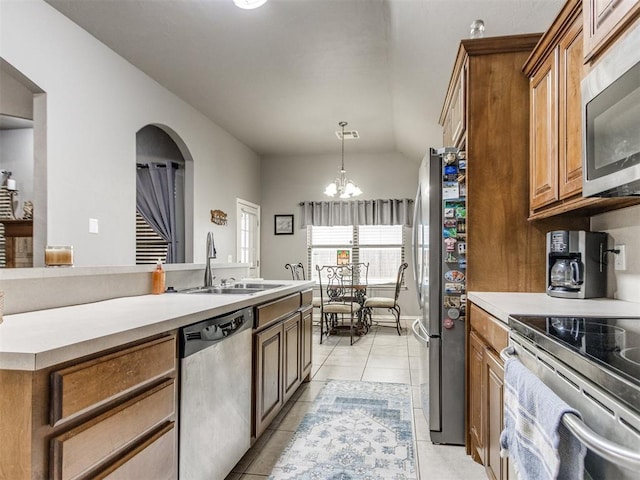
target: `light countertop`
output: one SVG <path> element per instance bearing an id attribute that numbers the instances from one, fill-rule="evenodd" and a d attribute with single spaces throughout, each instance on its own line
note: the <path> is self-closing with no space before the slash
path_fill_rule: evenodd
<path id="1" fill-rule="evenodd" d="M 37 370 L 174 329 L 249 306 L 257 305 L 313 286 L 313 281 L 273 281 L 284 286 L 253 294 L 194 294 L 168 293 L 161 295 L 148 295 L 120 298 L 92 303 L 10 315 L 6 315 L 0 325 L 0 369 L 23 370 Z"/>
<path id="2" fill-rule="evenodd" d="M 491 292 L 468 292 L 468 299 L 503 322 L 507 323 L 509 314 L 531 315 L 584 316 L 603 316 L 640 317 L 640 303 L 630 302 L 607 298 L 585 299 L 567 299 L 551 297 L 544 293 Z"/>

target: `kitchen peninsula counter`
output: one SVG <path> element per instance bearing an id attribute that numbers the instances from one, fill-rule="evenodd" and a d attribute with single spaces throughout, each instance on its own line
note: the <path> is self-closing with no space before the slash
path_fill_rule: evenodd
<path id="1" fill-rule="evenodd" d="M 508 323 L 508 316 L 513 314 L 528 315 L 567 316 L 605 316 L 640 317 L 640 303 L 631 302 L 607 298 L 581 299 L 567 299 L 551 297 L 544 293 L 496 292 L 469 292 L 467 297 L 470 301 L 486 311 L 504 323 Z"/>
<path id="2" fill-rule="evenodd" d="M 315 284 L 311 281 L 288 281 L 264 281 L 264 283 L 276 283 L 283 286 L 252 294 L 193 294 L 171 293 L 120 298 L 85 304 L 7 315 L 0 324 L 0 370 L 18 370 L 35 371 L 185 326 L 208 318 L 225 314 L 245 307 L 258 305 L 295 292 L 311 288 Z"/>

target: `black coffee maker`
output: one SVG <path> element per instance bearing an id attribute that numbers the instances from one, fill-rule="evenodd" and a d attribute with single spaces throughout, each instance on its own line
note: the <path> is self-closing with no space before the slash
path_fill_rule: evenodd
<path id="1" fill-rule="evenodd" d="M 606 296 L 606 283 L 607 273 L 604 261 L 607 244 L 607 234 L 602 232 L 572 231 L 548 231 L 546 239 L 547 267 L 547 294 L 554 297 L 583 299 Z"/>

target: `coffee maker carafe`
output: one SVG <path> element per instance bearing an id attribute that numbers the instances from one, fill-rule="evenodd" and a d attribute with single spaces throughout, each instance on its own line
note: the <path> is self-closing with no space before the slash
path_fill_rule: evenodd
<path id="1" fill-rule="evenodd" d="M 571 298 L 590 298 L 606 296 L 606 266 L 603 261 L 607 244 L 607 234 L 600 232 L 572 231 L 552 231 L 547 233 L 547 294 L 554 297 Z"/>

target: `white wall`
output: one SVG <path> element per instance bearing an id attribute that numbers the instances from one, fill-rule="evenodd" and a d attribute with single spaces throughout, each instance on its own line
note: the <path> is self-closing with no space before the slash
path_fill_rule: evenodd
<path id="1" fill-rule="evenodd" d="M 215 230 L 218 255 L 235 254 L 235 198 L 240 197 L 260 203 L 260 161 L 257 155 L 193 108 L 175 96 L 41 0 L 2 0 L 0 20 L 0 56 L 46 92 L 47 226 L 47 244 L 73 244 L 75 265 L 130 265 L 135 263 L 135 133 L 146 124 L 168 125 L 184 141 L 194 161 L 194 258 L 194 262 L 203 262 L 206 231 Z M 229 224 L 224 227 L 214 226 L 210 221 L 210 209 L 221 209 L 229 214 Z M 88 232 L 89 217 L 98 219 L 100 232 L 97 236 Z"/>
<path id="2" fill-rule="evenodd" d="M 336 154 L 279 158 L 270 157 L 263 160 L 262 178 L 261 275 L 266 278 L 281 279 L 290 279 L 290 272 L 284 269 L 284 264 L 301 262 L 306 265 L 306 229 L 300 229 L 300 201 L 322 201 L 330 199 L 322 194 L 326 185 L 338 176 L 340 167 L 339 147 Z M 419 165 L 398 153 L 378 154 L 348 154 L 348 141 L 345 145 L 345 167 L 348 175 L 364 192 L 358 199 L 395 198 L 415 198 Z M 408 290 L 401 293 L 400 301 L 403 315 L 418 315 L 418 306 L 413 281 L 411 242 L 410 229 L 406 230 L 406 260 L 410 266 L 406 273 Z M 274 214 L 294 214 L 294 235 L 274 235 Z M 383 295 L 389 295 L 393 292 L 386 291 Z"/>
<path id="3" fill-rule="evenodd" d="M 615 271 L 613 267 L 614 255 L 609 253 L 608 281 L 607 296 L 613 298 L 640 303 L 640 205 L 598 215 L 591 218 L 591 231 L 605 231 L 610 234 L 609 249 L 616 245 L 625 245 L 626 255 L 626 271 Z M 640 316 L 640 306 L 638 312 Z"/>
<path id="4" fill-rule="evenodd" d="M 30 90 L 2 68 L 0 68 L 0 113 L 7 115 L 14 116 L 26 119 L 33 119 L 33 95 Z"/>

